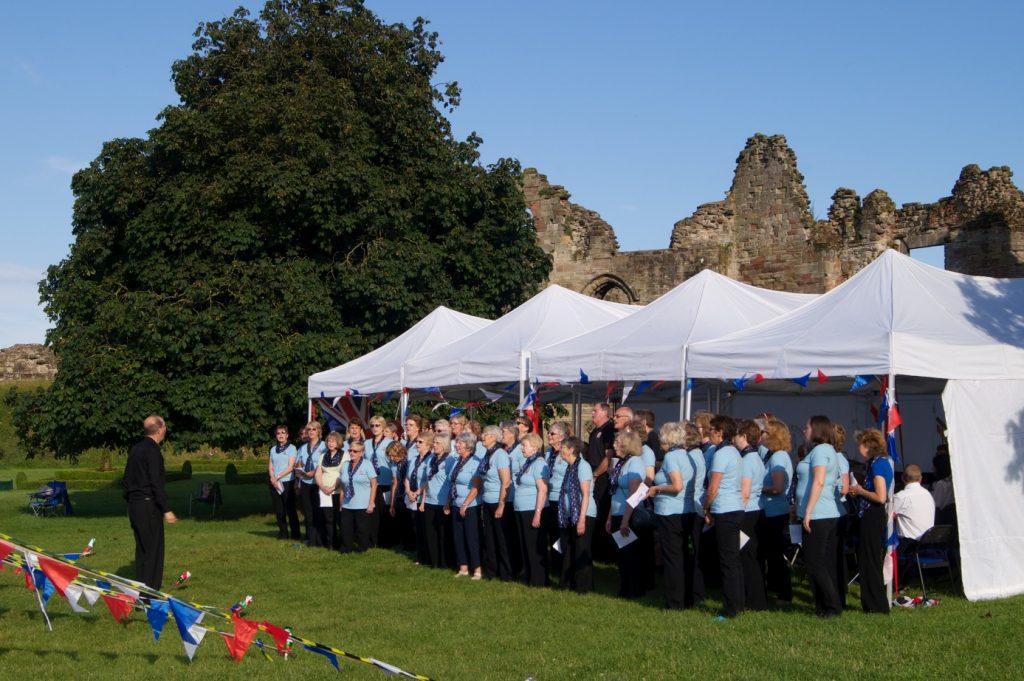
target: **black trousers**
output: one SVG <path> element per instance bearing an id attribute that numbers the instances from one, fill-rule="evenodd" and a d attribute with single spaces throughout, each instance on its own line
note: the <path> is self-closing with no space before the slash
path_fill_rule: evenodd
<path id="1" fill-rule="evenodd" d="M 378 485 L 375 500 L 375 509 L 371 516 L 370 535 L 369 539 L 371 547 L 391 548 L 395 543 L 394 518 L 391 517 L 389 506 L 384 499 L 386 492 L 390 497 L 390 483 L 385 486 Z"/>
<path id="2" fill-rule="evenodd" d="M 667 609 L 681 609 L 686 607 L 686 560 L 687 546 L 690 540 L 690 528 L 685 525 L 683 513 L 670 515 L 656 515 L 657 531 L 661 549 L 664 579 L 665 604 Z"/>
<path id="3" fill-rule="evenodd" d="M 637 539 L 624 547 L 617 550 L 616 558 L 619 571 L 620 582 L 618 597 L 633 599 L 643 596 L 646 590 L 643 581 L 643 576 L 641 570 L 641 541 Z M 613 533 L 619 531 L 623 516 L 611 516 L 611 528 Z"/>
<path id="4" fill-rule="evenodd" d="M 448 529 L 449 523 L 448 519 L 443 512 L 443 505 L 424 504 L 423 519 L 426 538 L 427 556 L 427 564 L 436 568 L 442 568 L 449 565 L 446 554 L 446 547 L 450 540 Z"/>
<path id="5" fill-rule="evenodd" d="M 164 536 L 163 515 L 151 498 L 128 500 L 128 515 L 135 539 L 135 569 L 136 579 L 156 590 L 160 590 L 162 583 L 165 545 Z"/>
<path id="6" fill-rule="evenodd" d="M 854 536 L 849 533 L 856 530 L 847 515 L 841 515 L 838 520 L 836 529 L 835 556 L 836 564 L 835 573 L 836 585 L 840 604 L 845 610 L 849 573 L 846 548 L 849 537 Z M 844 510 L 840 504 L 840 512 Z"/>
<path id="7" fill-rule="evenodd" d="M 788 528 L 789 522 L 788 513 L 775 516 L 762 516 L 758 531 L 758 550 L 762 567 L 766 578 L 767 590 L 772 591 L 779 601 L 792 602 L 792 584 L 790 567 L 784 555 L 784 550 L 789 544 Z"/>
<path id="8" fill-rule="evenodd" d="M 701 602 L 705 599 L 705 587 L 702 569 L 700 563 L 700 554 L 704 523 L 703 514 L 695 513 L 683 513 L 683 526 L 688 535 L 687 541 L 684 547 L 685 595 L 684 601 L 685 607 L 690 607 Z"/>
<path id="9" fill-rule="evenodd" d="M 542 525 L 545 535 L 545 541 L 547 557 L 546 561 L 546 565 L 553 577 L 557 577 L 559 573 L 559 569 L 562 562 L 562 556 L 553 549 L 553 545 L 560 538 L 560 529 L 558 525 L 558 518 L 557 501 L 553 502 L 549 500 L 542 510 Z"/>
<path id="10" fill-rule="evenodd" d="M 739 545 L 741 530 L 745 511 L 728 512 L 714 515 L 716 541 L 717 541 L 723 593 L 723 614 L 728 617 L 736 616 L 745 609 L 745 593 L 742 563 Z"/>
<path id="11" fill-rule="evenodd" d="M 465 517 L 461 515 L 458 508 L 452 508 L 451 513 L 453 541 L 456 558 L 456 562 L 459 567 L 466 565 L 472 573 L 481 567 L 480 534 L 480 507 L 478 505 L 466 509 Z"/>
<path id="12" fill-rule="evenodd" d="M 761 510 L 746 511 L 743 518 L 742 529 L 749 539 L 740 552 L 743 574 L 745 598 L 744 603 L 746 609 L 755 610 L 767 610 L 767 600 L 765 592 L 764 577 L 758 557 L 758 525 L 761 515 Z"/>
<path id="13" fill-rule="evenodd" d="M 595 560 L 603 562 L 615 562 L 618 550 L 613 540 L 608 533 L 603 530 L 610 512 L 611 496 L 608 492 L 609 487 L 607 474 L 602 474 L 593 481 L 594 497 L 597 507 L 596 527 L 602 529 L 593 536 L 592 550 Z"/>
<path id="14" fill-rule="evenodd" d="M 803 533 L 803 552 L 808 578 L 815 601 L 816 614 L 823 617 L 834 617 L 841 614 L 842 608 L 836 583 L 836 562 L 835 558 L 837 518 L 810 520 L 811 531 Z"/>
<path id="15" fill-rule="evenodd" d="M 278 527 L 278 539 L 285 539 L 289 538 L 297 540 L 301 538 L 300 527 L 296 505 L 294 485 L 292 481 L 282 483 L 284 487 L 284 493 L 278 493 L 273 485 L 268 484 L 272 500 L 272 504 Z"/>
<path id="16" fill-rule="evenodd" d="M 336 532 L 340 516 L 339 509 L 339 495 L 333 494 L 331 497 L 331 506 L 325 507 L 320 507 L 319 511 L 321 516 L 321 524 L 323 531 L 323 541 L 322 546 L 332 550 L 340 547 L 340 532 Z M 316 502 L 319 504 L 319 495 Z"/>
<path id="17" fill-rule="evenodd" d="M 340 512 L 340 536 L 341 542 L 340 549 L 343 554 L 354 551 L 362 552 L 371 547 L 371 539 L 370 535 L 372 519 L 372 514 L 366 512 L 366 509 L 346 509 L 342 508 Z"/>
<path id="18" fill-rule="evenodd" d="M 300 484 L 298 495 L 302 508 L 306 533 L 306 539 L 311 546 L 322 546 L 325 542 L 323 526 L 323 516 L 319 508 L 319 487 L 315 484 Z"/>
<path id="19" fill-rule="evenodd" d="M 501 519 L 495 517 L 498 504 L 483 503 L 482 508 L 482 532 L 483 552 L 482 559 L 485 576 L 489 578 L 497 577 L 503 581 L 510 581 L 514 578 L 508 542 L 516 540 L 514 534 L 510 537 L 508 532 L 509 520 L 514 526 L 514 514 L 510 505 L 506 505 Z"/>
<path id="20" fill-rule="evenodd" d="M 517 518 L 526 579 L 526 583 L 532 586 L 545 586 L 547 581 L 546 562 L 547 553 L 546 534 L 543 527 L 537 528 L 531 527 L 535 511 L 528 511 L 514 512 Z"/>
<path id="21" fill-rule="evenodd" d="M 585 530 L 583 536 L 578 535 L 576 527 L 559 528 L 559 535 L 558 539 L 561 550 L 561 573 L 559 582 L 560 588 L 573 589 L 578 593 L 590 593 L 593 589 L 593 560 L 591 552 L 591 545 L 595 523 L 595 518 L 586 517 L 585 522 Z"/>
<path id="22" fill-rule="evenodd" d="M 415 540 L 416 561 L 421 565 L 430 565 L 430 555 L 428 541 L 428 529 L 426 523 L 426 512 L 417 510 L 410 512 L 414 528 Z"/>
<path id="23" fill-rule="evenodd" d="M 858 552 L 859 580 L 861 587 L 861 604 L 864 611 L 872 613 L 890 613 L 890 605 L 883 579 L 883 568 L 886 549 L 886 531 L 887 527 L 885 508 L 883 504 L 873 505 L 866 509 L 861 519 Z"/>

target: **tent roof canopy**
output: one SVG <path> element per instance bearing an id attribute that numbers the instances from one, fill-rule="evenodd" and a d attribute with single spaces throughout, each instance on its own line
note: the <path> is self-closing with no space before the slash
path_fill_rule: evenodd
<path id="1" fill-rule="evenodd" d="M 551 285 L 488 326 L 430 354 L 417 357 L 406 364 L 405 384 L 411 388 L 459 386 L 472 388 L 511 382 L 527 378 L 524 365 L 531 351 L 603 326 L 635 313 L 640 307 L 598 300 L 556 285 Z"/>
<path id="2" fill-rule="evenodd" d="M 356 391 L 366 394 L 399 390 L 403 387 L 401 377 L 403 363 L 412 358 L 444 346 L 490 325 L 491 321 L 439 306 L 401 335 L 369 353 L 340 366 L 314 374 L 308 379 L 308 398 L 335 397 Z"/>
<path id="3" fill-rule="evenodd" d="M 687 377 L 733 378 L 759 373 L 768 378 L 793 378 L 820 370 L 830 377 L 890 373 L 934 378 L 977 379 L 1024 378 L 1024 279 L 998 279 L 951 273 L 916 261 L 890 249 L 843 284 L 806 305 L 769 322 L 721 338 L 693 343 L 687 348 Z"/>
<path id="4" fill-rule="evenodd" d="M 581 370 L 593 381 L 630 380 L 680 380 L 682 371 L 682 348 L 691 342 L 719 337 L 772 319 L 814 300 L 816 295 L 773 291 L 738 282 L 706 268 L 669 291 L 633 315 L 571 339 L 533 351 L 531 359 L 531 375 L 535 380 L 578 382 Z"/>

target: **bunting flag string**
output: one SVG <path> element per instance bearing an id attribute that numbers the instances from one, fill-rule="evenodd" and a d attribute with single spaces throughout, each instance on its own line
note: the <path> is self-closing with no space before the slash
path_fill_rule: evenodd
<path id="1" fill-rule="evenodd" d="M 219 608 L 192 602 L 186 602 L 137 582 L 99 569 L 76 566 L 41 548 L 27 544 L 0 532 L 0 561 L 5 565 L 18 567 L 25 572 L 26 586 L 35 591 L 49 627 L 49 619 L 43 604 L 43 593 L 48 590 L 50 594 L 57 592 L 57 584 L 42 568 L 40 558 L 50 562 L 48 569 L 60 580 L 64 595 L 75 612 L 86 612 L 77 602 L 83 595 L 92 606 L 102 598 L 116 620 L 126 622 L 134 609 L 144 610 L 156 639 L 169 616 L 174 619 L 190 662 L 206 634 L 212 632 L 224 638 L 229 651 L 236 660 L 240 660 L 259 631 L 267 632 L 274 639 L 278 653 L 290 650 L 293 643 L 302 645 L 303 649 L 323 655 L 339 670 L 338 659 L 343 658 L 378 668 L 386 672 L 421 681 L 432 681 L 429 677 L 413 673 L 369 657 L 365 657 L 304 638 L 267 622 L 258 622 L 242 619 L 239 612 L 228 613 Z M 233 634 L 201 623 L 206 614 L 232 623 Z M 66 583 L 62 582 L 73 570 L 77 573 Z"/>

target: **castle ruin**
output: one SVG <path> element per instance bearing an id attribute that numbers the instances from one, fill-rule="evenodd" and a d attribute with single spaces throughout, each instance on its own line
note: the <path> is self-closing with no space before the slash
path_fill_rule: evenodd
<path id="1" fill-rule="evenodd" d="M 1024 277 L 1024 194 L 1012 182 L 1012 170 L 1004 166 L 982 171 L 976 164 L 964 167 L 949 196 L 930 204 L 908 203 L 898 209 L 886 192 L 878 188 L 861 199 L 853 189 L 837 188 L 826 220 L 814 220 L 797 161 L 783 136 L 752 136 L 739 156 L 733 182 L 724 200 L 700 205 L 694 214 L 675 223 L 668 249 L 620 252 L 613 228 L 595 212 L 570 202 L 570 193 L 531 168 L 524 172 L 524 194 L 534 217 L 540 246 L 554 257 L 550 282 L 599 298 L 644 305 L 705 268 L 763 288 L 818 294 L 839 285 L 889 247 L 907 254 L 910 249 L 944 244 L 946 269 L 969 274 L 1003 277 Z"/>

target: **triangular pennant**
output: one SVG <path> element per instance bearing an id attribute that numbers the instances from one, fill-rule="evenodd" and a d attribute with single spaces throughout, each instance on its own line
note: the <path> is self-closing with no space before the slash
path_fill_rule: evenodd
<path id="1" fill-rule="evenodd" d="M 82 586 L 82 592 L 87 601 L 91 606 L 95 606 L 100 597 L 100 593 L 92 587 L 86 586 Z"/>
<path id="2" fill-rule="evenodd" d="M 171 598 L 169 601 L 169 606 L 174 618 L 181 637 L 184 643 L 189 644 L 198 645 L 198 641 L 191 639 L 190 628 L 201 620 L 202 612 L 178 600 Z"/>
<path id="3" fill-rule="evenodd" d="M 135 599 L 131 596 L 127 594 L 119 594 L 109 595 L 103 594 L 102 597 L 115 621 L 126 623 L 128 621 Z"/>
<path id="4" fill-rule="evenodd" d="M 625 404 L 634 386 L 634 381 L 625 381 L 623 385 L 623 391 L 622 393 L 621 404 Z"/>
<path id="5" fill-rule="evenodd" d="M 634 391 L 634 395 L 639 395 L 646 391 L 653 383 L 653 381 L 642 381 L 637 384 Z"/>
<path id="6" fill-rule="evenodd" d="M 276 645 L 278 654 L 284 654 L 287 649 L 288 642 L 290 636 L 288 631 L 269 622 L 263 622 L 261 625 L 266 632 L 271 635 Z"/>
<path id="7" fill-rule="evenodd" d="M 73 611 L 80 613 L 85 613 L 89 611 L 79 604 L 79 600 L 83 594 L 83 588 L 74 584 L 68 584 L 64 590 L 64 595 Z"/>
<path id="8" fill-rule="evenodd" d="M 66 588 L 78 575 L 79 571 L 74 566 L 59 562 L 46 557 L 40 556 L 38 560 L 41 569 L 52 583 L 60 595 L 64 597 Z"/>
<path id="9" fill-rule="evenodd" d="M 822 370 L 818 369 L 817 372 L 817 380 L 818 384 L 824 384 L 828 379 L 828 377 Z"/>
<path id="10" fill-rule="evenodd" d="M 745 376 L 733 380 L 732 383 L 737 391 L 744 391 L 747 381 L 750 380 Z"/>
<path id="11" fill-rule="evenodd" d="M 811 374 L 809 371 L 807 374 L 798 378 L 790 379 L 802 387 L 807 387 Z"/>
<path id="12" fill-rule="evenodd" d="M 35 584 L 36 588 L 40 591 L 44 605 L 50 598 L 56 591 L 55 585 L 53 583 L 45 574 L 42 570 L 37 569 L 33 571 Z"/>
<path id="13" fill-rule="evenodd" d="M 231 654 L 240 663 L 258 630 L 258 623 L 240 618 L 238 615 L 233 613 L 232 618 L 235 633 L 234 636 L 225 636 L 225 642 Z"/>
<path id="14" fill-rule="evenodd" d="M 608 402 L 612 393 L 614 389 L 618 382 L 613 380 L 607 383 L 606 390 L 604 398 L 604 402 Z"/>
<path id="15" fill-rule="evenodd" d="M 4 540 L 0 540 L 0 561 L 2 561 L 8 557 L 14 550 L 14 546 Z"/>
<path id="16" fill-rule="evenodd" d="M 581 369 L 579 370 L 580 376 L 579 381 L 581 385 L 586 385 L 590 383 L 589 376 Z"/>
<path id="17" fill-rule="evenodd" d="M 763 374 L 759 373 L 755 373 L 753 379 L 754 377 L 754 384 L 758 384 L 766 379 L 765 378 Z"/>
<path id="18" fill-rule="evenodd" d="M 869 378 L 865 376 L 861 375 L 857 375 L 854 379 L 853 383 L 850 389 L 850 392 L 856 391 L 858 389 L 869 383 Z"/>
<path id="19" fill-rule="evenodd" d="M 458 407 L 453 407 L 449 413 L 449 417 L 453 417 L 462 413 L 466 410 L 465 409 Z"/>
<path id="20" fill-rule="evenodd" d="M 336 670 L 340 670 L 337 657 L 334 653 L 328 650 L 315 646 L 304 644 L 304 648 L 309 651 L 323 655 L 329 660 Z"/>
<path id="21" fill-rule="evenodd" d="M 651 390 L 656 390 L 662 386 L 666 381 L 662 380 L 660 380 L 656 382 L 651 386 Z"/>
<path id="22" fill-rule="evenodd" d="M 208 630 L 198 623 L 202 618 L 202 612 L 200 616 L 196 623 L 190 626 L 187 633 L 191 642 L 186 640 L 184 636 L 182 638 L 183 644 L 188 660 L 191 662 L 198 647 L 203 640 Z"/>
<path id="23" fill-rule="evenodd" d="M 496 393 L 492 392 L 479 388 L 479 389 L 490 403 L 493 403 L 499 400 L 503 397 L 503 393 Z"/>
<path id="24" fill-rule="evenodd" d="M 169 606 L 167 601 L 152 599 L 149 602 L 146 612 L 147 619 L 151 627 L 155 640 L 158 641 L 169 614 Z"/>
<path id="25" fill-rule="evenodd" d="M 895 403 L 889 406 L 887 418 L 887 429 L 889 433 L 893 433 L 897 427 L 899 427 L 902 423 L 902 419 Z"/>

